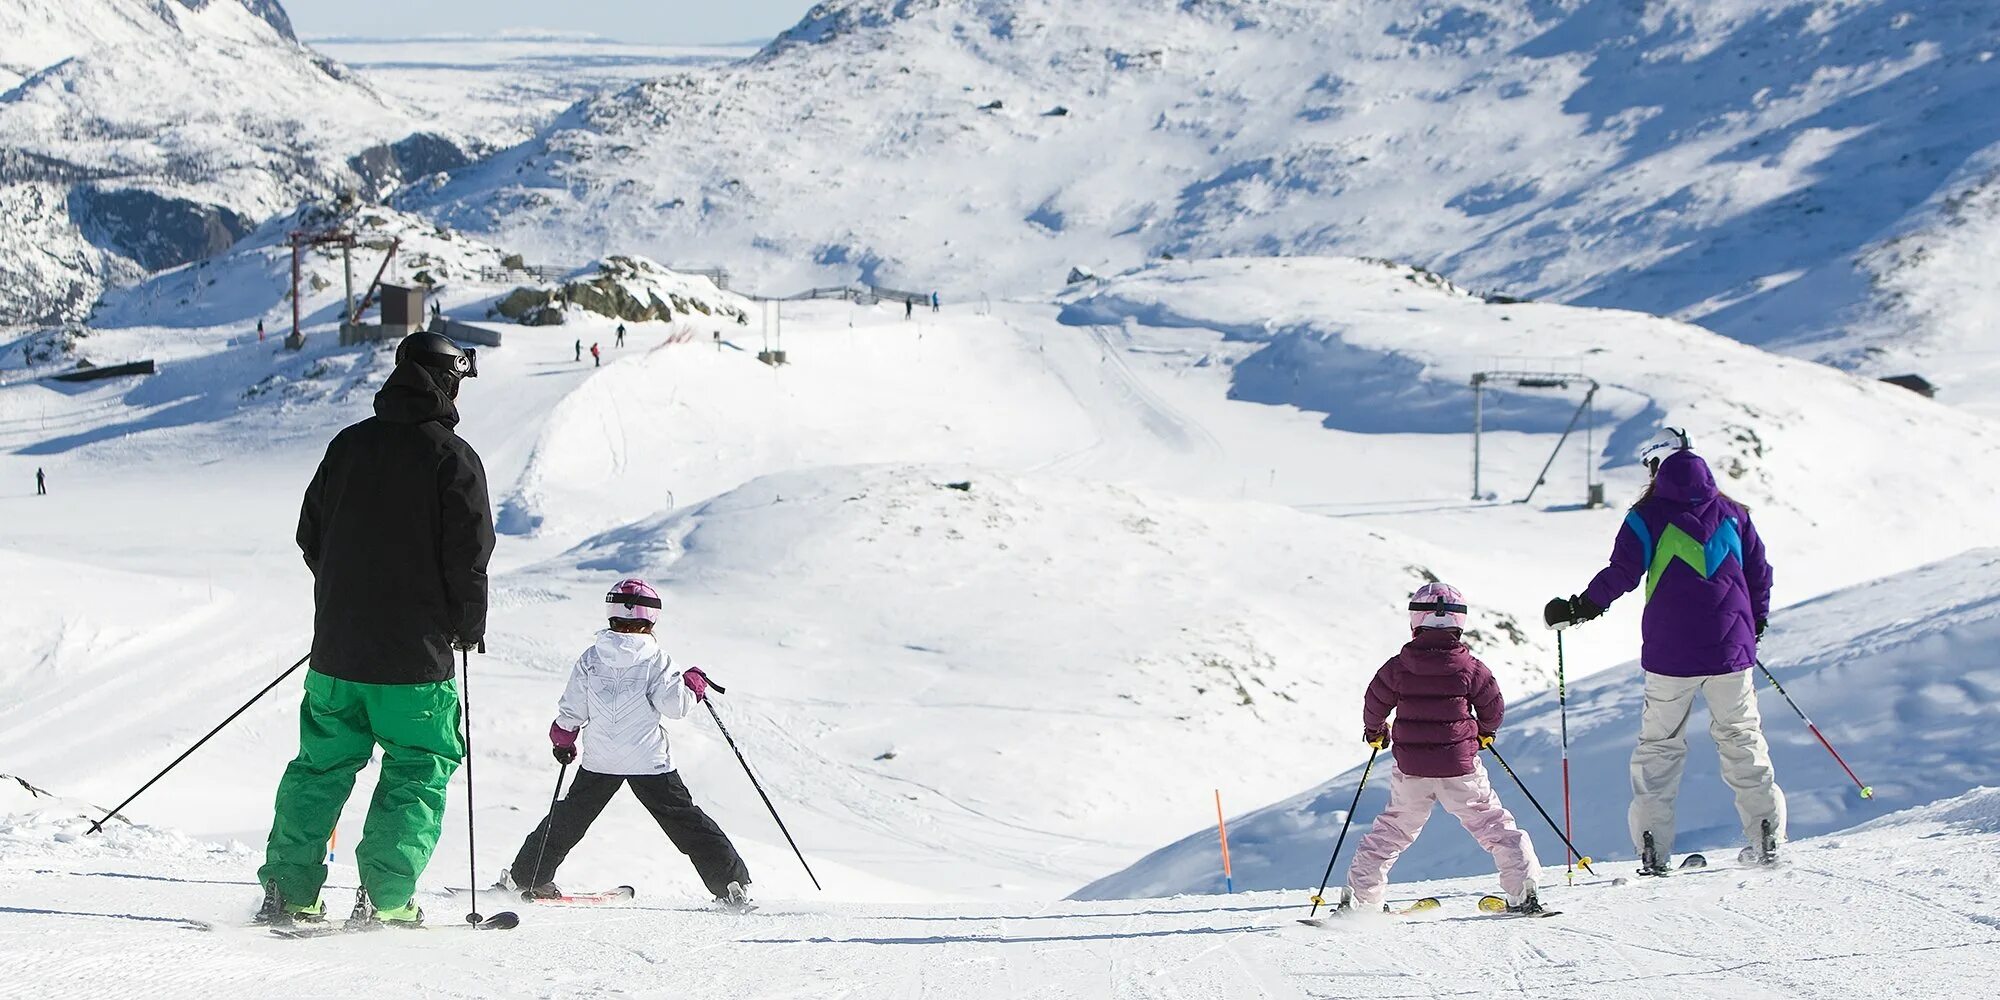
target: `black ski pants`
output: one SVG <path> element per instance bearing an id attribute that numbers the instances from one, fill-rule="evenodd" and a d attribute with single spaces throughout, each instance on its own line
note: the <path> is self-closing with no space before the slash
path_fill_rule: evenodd
<path id="1" fill-rule="evenodd" d="M 523 843 L 509 871 L 514 883 L 527 888 L 550 883 L 559 867 L 622 785 L 629 783 L 634 794 L 679 851 L 689 858 L 707 889 L 715 896 L 725 896 L 729 882 L 751 883 L 747 867 L 721 828 L 695 803 L 677 772 L 649 775 L 607 775 L 579 768 L 568 792 Z"/>

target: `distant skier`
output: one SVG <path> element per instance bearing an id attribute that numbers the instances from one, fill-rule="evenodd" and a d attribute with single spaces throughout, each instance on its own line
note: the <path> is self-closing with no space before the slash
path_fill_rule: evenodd
<path id="1" fill-rule="evenodd" d="M 257 323 L 257 337 L 259 342 L 263 343 L 266 338 L 265 322 L 260 318 Z"/>
<path id="2" fill-rule="evenodd" d="M 580 362 L 583 349 L 580 339 L 575 342 L 575 361 Z"/>
<path id="3" fill-rule="evenodd" d="M 930 303 L 933 313 L 939 312 L 941 307 L 941 300 L 939 292 L 935 290 L 930 294 Z"/>
<path id="4" fill-rule="evenodd" d="M 256 921 L 281 925 L 323 919 L 327 843 L 359 772 L 381 746 L 380 776 L 354 856 L 365 897 L 355 908 L 363 919 L 406 928 L 420 925 L 424 916 L 412 896 L 440 836 L 448 781 L 464 756 L 453 652 L 479 646 L 487 624 L 487 564 L 495 544 L 485 472 L 477 452 L 453 432 L 459 418 L 455 403 L 462 380 L 477 376 L 475 358 L 440 335 L 421 331 L 404 339 L 396 351 L 396 367 L 374 401 L 375 415 L 341 431 L 330 444 L 302 502 L 297 541 L 314 578 L 315 628 L 300 718 L 300 749 L 279 784 L 264 863 L 257 876 L 266 893 Z"/>
<path id="5" fill-rule="evenodd" d="M 914 299 L 906 298 L 905 304 L 906 306 L 906 321 L 913 318 Z"/>
<path id="6" fill-rule="evenodd" d="M 1358 845 L 1347 874 L 1347 886 L 1338 909 L 1371 912 L 1383 907 L 1389 870 L 1397 859 L 1417 838 L 1436 804 L 1442 804 L 1495 859 L 1511 913 L 1541 913 L 1536 891 L 1539 863 L 1531 842 L 1499 800 L 1477 755 L 1491 743 L 1502 722 L 1504 701 L 1495 677 L 1461 640 L 1468 610 L 1460 591 L 1440 582 L 1420 587 L 1409 602 L 1412 640 L 1377 672 L 1364 695 L 1363 739 L 1379 750 L 1394 741 L 1388 804 Z"/>
<path id="7" fill-rule="evenodd" d="M 37 493 L 38 496 L 47 495 L 46 480 L 45 474 L 43 469 L 38 467 L 35 474 Z"/>
<path id="8" fill-rule="evenodd" d="M 616 333 L 615 346 L 620 347 L 624 346 L 626 334 L 626 326 L 621 322 L 616 329 Z"/>
<path id="9" fill-rule="evenodd" d="M 619 788 L 627 784 L 677 849 L 690 859 L 706 888 L 718 901 L 739 909 L 747 904 L 750 878 L 745 864 L 724 832 L 694 801 L 674 767 L 662 721 L 683 719 L 695 704 L 706 700 L 708 680 L 698 667 L 675 671 L 652 632 L 663 607 L 656 591 L 639 579 L 618 582 L 605 597 L 609 624 L 574 664 L 549 733 L 555 759 L 564 765 L 582 760 L 567 794 L 526 838 L 509 867 L 506 886 L 538 898 L 559 898 L 563 893 L 552 881 L 557 870 Z"/>
<path id="10" fill-rule="evenodd" d="M 590 348 L 590 352 L 593 358 L 594 367 L 601 367 L 601 351 L 599 345 L 594 342 Z"/>
<path id="11" fill-rule="evenodd" d="M 1745 862 L 1774 863 L 1786 835 L 1786 803 L 1775 777 L 1750 673 L 1769 614 L 1772 574 L 1761 540 L 1745 508 L 1719 492 L 1708 465 L 1692 451 L 1686 431 L 1669 427 L 1640 453 L 1653 478 L 1619 530 L 1609 564 L 1581 595 L 1549 601 L 1544 619 L 1555 628 L 1594 620 L 1618 598 L 1645 582 L 1647 598 L 1642 627 L 1645 698 L 1639 742 L 1631 759 L 1630 832 L 1645 874 L 1666 874 L 1673 853 L 1676 800 L 1686 758 L 1686 729 L 1697 692 L 1706 700 L 1725 782 L 1734 790 L 1736 806 L 1748 844 L 1741 855 Z"/>

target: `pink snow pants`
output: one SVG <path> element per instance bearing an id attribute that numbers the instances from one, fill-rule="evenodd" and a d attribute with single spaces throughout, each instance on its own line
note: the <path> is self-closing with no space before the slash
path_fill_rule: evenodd
<path id="1" fill-rule="evenodd" d="M 1531 842 L 1499 800 L 1480 761 L 1474 761 L 1475 769 L 1470 775 L 1448 778 L 1411 777 L 1391 766 L 1389 803 L 1359 844 L 1348 869 L 1347 881 L 1356 909 L 1377 910 L 1385 901 L 1389 871 L 1399 856 L 1416 840 L 1432 811 L 1433 803 L 1441 803 L 1497 862 L 1502 886 L 1510 901 L 1518 904 L 1535 885 L 1540 866 Z"/>

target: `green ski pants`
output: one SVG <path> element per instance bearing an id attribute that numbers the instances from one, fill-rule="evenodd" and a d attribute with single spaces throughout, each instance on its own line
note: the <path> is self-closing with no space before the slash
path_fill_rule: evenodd
<path id="1" fill-rule="evenodd" d="M 370 760 L 376 744 L 383 750 L 379 778 L 355 853 L 362 885 L 377 908 L 390 909 L 408 903 L 440 837 L 448 782 L 465 755 L 459 733 L 460 709 L 455 681 L 405 685 L 381 685 L 347 681 L 308 671 L 300 714 L 300 751 L 286 769 L 277 792 L 274 820 L 258 882 L 275 881 L 288 903 L 312 905 L 327 879 L 326 846 L 360 771 Z"/>

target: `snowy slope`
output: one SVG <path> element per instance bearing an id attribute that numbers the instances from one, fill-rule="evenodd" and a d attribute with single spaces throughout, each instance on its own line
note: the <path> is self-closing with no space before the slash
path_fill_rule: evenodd
<path id="1" fill-rule="evenodd" d="M 1990 651 L 2000 640 L 2000 550 L 1985 549 L 1776 612 L 1765 645 L 1768 664 L 1875 794 L 1867 800 L 1762 677 L 1760 704 L 1779 782 L 1787 794 L 1792 835 L 1799 838 L 1848 829 L 1885 813 L 2000 784 L 2000 763 L 1985 747 L 2000 718 L 2000 672 Z M 1642 676 L 1635 662 L 1569 685 L 1569 730 L 1576 847 L 1599 859 L 1634 857 L 1625 820 L 1629 794 L 1625 771 L 1643 703 Z M 1352 771 L 1320 787 L 1234 820 L 1230 825 L 1236 884 L 1251 889 L 1299 887 L 1321 871 L 1360 774 Z M 1679 806 L 1675 851 L 1709 851 L 1712 857 L 1731 856 L 1742 843 L 1741 827 L 1704 725 L 1705 706 L 1690 725 L 1690 753 Z M 1221 882 L 1212 827 L 1163 849 L 1124 871 L 1079 890 L 1078 898 L 1101 899 L 1215 891 Z M 1551 692 L 1512 705 L 1498 746 L 1540 801 L 1555 811 L 1562 801 L 1557 704 Z M 1464 875 L 1490 869 L 1491 860 L 1442 813 L 1395 869 L 1399 880 Z M 1533 837 L 1545 862 L 1563 855 L 1561 841 L 1532 813 L 1532 807 L 1489 760 L 1504 799 Z M 1359 829 L 1384 807 L 1387 786 L 1371 781 L 1356 814 Z"/>
<path id="2" fill-rule="evenodd" d="M 1050 304 L 921 316 L 836 302 L 787 305 L 781 341 L 794 363 L 775 371 L 753 359 L 776 325 L 704 329 L 640 322 L 602 370 L 572 360 L 575 339 L 611 345 L 610 321 L 581 316 L 559 328 L 510 328 L 467 393 L 464 431 L 486 457 L 501 527 L 492 654 L 482 676 L 482 820 L 501 841 L 519 835 L 550 778 L 541 744 L 555 682 L 586 636 L 604 580 L 631 572 L 660 577 L 674 603 L 671 651 L 738 685 L 726 710 L 800 834 L 850 898 L 1052 897 L 1133 862 L 1224 787 L 1236 807 L 1277 798 L 1361 760 L 1344 719 L 1365 678 L 1399 640 L 1402 598 L 1428 572 L 1479 595 L 1482 647 L 1517 700 L 1553 679 L 1550 636 L 1529 626 L 1547 594 L 1572 591 L 1604 555 L 1620 512 L 1576 510 L 1585 452 L 1571 449 L 1536 505 L 1467 501 L 1464 375 L 1478 351 L 1562 350 L 1618 388 L 1605 398 L 1593 456 L 1619 498 L 1634 491 L 1633 428 L 1670 417 L 1693 425 L 1759 512 L 1790 603 L 1991 537 L 1981 503 L 1993 430 L 1972 416 L 1675 324 L 1612 311 L 1486 303 L 1418 272 L 1364 262 L 1281 259 L 1150 268 Z M 332 347 L 338 265 L 314 257 L 306 353 L 256 343 L 251 321 L 278 306 L 283 259 L 255 242 L 216 262 L 216 286 L 186 267 L 113 302 L 82 352 L 162 358 L 162 375 L 129 385 L 0 388 L 0 483 L 26 484 L 46 466 L 61 506 L 15 495 L 6 562 L 42 598 L 0 611 L 34 668 L 12 674 L 0 715 L 0 764 L 66 794 L 113 801 L 302 651 L 310 599 L 290 542 L 298 492 L 333 429 L 365 412 L 388 352 Z M 200 836 L 255 840 L 290 735 L 287 700 L 277 695 L 190 762 L 140 814 Z M 761 883 L 783 896 L 806 888 L 714 733 L 699 723 L 677 736 L 691 783 L 744 840 Z M 1569 401 L 1495 396 L 1487 468 L 1494 490 L 1525 488 L 1559 436 Z M 499 248 L 372 208 L 364 228 L 396 233 L 444 279 L 446 311 L 475 310 L 502 290 L 463 278 Z M 157 637 L 99 640 L 86 620 L 61 631 L 62 588 L 100 565 L 131 573 Z M 577 878 L 686 882 L 641 818 L 615 809 L 601 847 L 577 858 Z M 1569 643 L 1573 679 L 1631 657 L 1634 604 Z M 44 729 L 144 752 L 79 755 Z M 1937 483 L 1908 496 L 1865 487 L 1868 476 Z M 213 326 L 152 326 L 185 313 Z M 1746 410 L 1721 399 L 1773 397 Z"/>
<path id="3" fill-rule="evenodd" d="M 343 67 L 299 45 L 275 2 L 226 0 L 11 0 L 0 6 L 0 59 L 20 76 L 0 96 L 0 200 L 11 235 L 0 242 L 0 323 L 82 319 L 107 281 L 221 252 L 260 222 L 306 199 L 365 184 L 349 158 L 428 128 L 400 104 L 387 100 Z M 420 149 L 404 147 L 412 174 L 425 157 L 449 167 L 465 162 L 444 138 Z"/>
<path id="4" fill-rule="evenodd" d="M 137 992 L 170 1000 L 203 996 L 292 997 L 305 990 L 377 995 L 423 990 L 487 997 L 613 994 L 826 998 L 881 996 L 997 1000 L 1092 997 L 1237 1000 L 1465 996 L 1567 1000 L 1854 996 L 1891 984 L 1908 997 L 1984 996 L 2000 960 L 1993 913 L 2000 904 L 2000 792 L 1988 789 L 1888 818 L 1860 832 L 1795 844 L 1793 867 L 1775 874 L 1721 870 L 1664 882 L 1550 891 L 1564 916 L 1529 922 L 1477 917 L 1470 904 L 1487 879 L 1409 887 L 1443 896 L 1447 907 L 1427 919 L 1361 922 L 1318 931 L 1292 922 L 1306 912 L 1302 892 L 1130 902 L 942 905 L 784 902 L 744 919 L 642 894 L 633 905 L 608 909 L 527 909 L 520 929 L 500 934 L 368 935 L 293 945 L 236 926 L 254 889 L 242 875 L 256 857 L 242 845 L 208 845 L 153 827 L 76 839 L 80 823 L 55 809 L 0 821 L 0 875 L 23 899 L 0 906 L 0 949 L 11 983 L 37 996 L 66 998 Z M 464 904 L 431 894 L 421 899 L 436 924 L 454 923 Z M 354 869 L 340 864 L 330 885 L 353 886 Z M 337 910 L 349 894 L 337 887 L 327 897 Z"/>
<path id="5" fill-rule="evenodd" d="M 1629 503 L 1644 483 L 1635 453 L 1661 425 L 1687 427 L 1726 491 L 1750 505 L 1767 535 L 1792 540 L 1775 559 L 1780 602 L 1799 600 L 2000 540 L 1984 512 L 2000 481 L 1989 469 L 2000 456 L 2000 426 L 1923 400 L 1907 391 L 1750 348 L 1690 325 L 1628 312 L 1482 300 L 1422 271 L 1372 262 L 1332 259 L 1255 259 L 1160 263 L 1066 296 L 1060 322 L 1130 348 L 1138 365 L 1165 380 L 1198 382 L 1208 394 L 1309 416 L 1323 432 L 1310 439 L 1320 468 L 1279 496 L 1312 509 L 1352 513 L 1358 500 L 1401 504 L 1476 548 L 1506 543 L 1483 537 L 1492 512 L 1408 500 L 1469 495 L 1471 375 L 1488 370 L 1577 372 L 1603 383 L 1593 410 L 1535 498 L 1538 504 L 1572 505 L 1583 498 L 1580 466 L 1587 460 L 1609 479 L 1611 504 Z M 1489 390 L 1484 420 L 1489 434 L 1481 489 L 1511 501 L 1524 497 L 1584 393 L 1581 384 L 1562 391 Z M 1607 551 L 1621 513 L 1606 512 L 1605 520 L 1572 529 L 1596 531 L 1589 560 L 1569 564 L 1563 593 L 1579 590 Z M 1870 544 L 1857 560 L 1856 541 L 1898 537 L 1888 551 Z M 1356 470 L 1386 468 L 1397 474 L 1356 483 Z M 1952 440 L 1951 448 L 1911 447 L 1934 433 Z M 1921 485 L 1905 492 L 1884 490 L 1885 483 Z M 1552 549 L 1523 561 L 1555 562 Z"/>
<path id="6" fill-rule="evenodd" d="M 2000 13 L 1983 0 L 1657 0 L 1647 3 L 1493 0 L 1414 6 L 1397 0 L 1075 4 L 1043 0 L 841 0 L 821 5 L 753 62 L 669 76 L 584 105 L 525 146 L 424 199 L 452 220 L 575 257 L 633 244 L 665 259 L 716 252 L 778 290 L 859 274 L 902 287 L 942 287 L 955 299 L 1049 288 L 1076 262 L 1112 272 L 1160 255 L 1340 253 L 1415 261 L 1514 295 L 1631 308 L 1698 321 L 1739 339 L 1837 359 L 1875 374 L 1912 364 L 1942 380 L 1961 404 L 1987 398 L 1993 364 L 1970 325 L 1989 281 L 1955 254 L 1914 254 L 1915 246 L 1957 241 L 1964 193 L 1990 184 L 1992 148 L 2000 142 L 1990 50 Z M 1855 331 L 1861 345 L 1825 341 Z"/>

